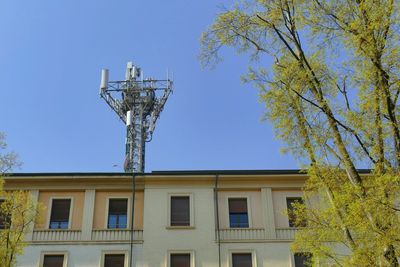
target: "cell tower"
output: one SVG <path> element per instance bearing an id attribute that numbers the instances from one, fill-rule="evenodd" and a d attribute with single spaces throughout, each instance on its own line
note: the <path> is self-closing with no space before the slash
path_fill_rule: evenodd
<path id="1" fill-rule="evenodd" d="M 103 69 L 101 73 L 100 95 L 126 125 L 126 154 L 124 166 L 125 172 L 130 172 L 141 173 L 145 171 L 145 143 L 151 141 L 156 122 L 172 90 L 173 81 L 168 78 L 164 80 L 158 80 L 150 78 L 143 79 L 143 74 L 140 68 L 128 61 L 125 76 L 125 80 L 119 81 L 108 81 L 109 74 L 108 69 Z"/>

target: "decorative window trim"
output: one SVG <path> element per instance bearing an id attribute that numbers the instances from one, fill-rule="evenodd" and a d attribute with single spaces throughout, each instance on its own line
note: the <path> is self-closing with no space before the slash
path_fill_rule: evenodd
<path id="1" fill-rule="evenodd" d="M 247 253 L 251 254 L 252 260 L 252 267 L 257 267 L 257 260 L 256 253 L 254 250 L 250 249 L 233 249 L 231 250 L 227 250 L 229 251 L 228 256 L 229 267 L 233 267 L 233 254 L 240 253 Z"/>
<path id="2" fill-rule="evenodd" d="M 68 251 L 42 251 L 41 250 L 40 259 L 39 267 L 43 267 L 44 261 L 44 257 L 47 255 L 63 255 L 64 257 L 63 263 L 63 267 L 67 267 L 68 265 Z"/>
<path id="3" fill-rule="evenodd" d="M 116 228 L 117 230 L 120 229 L 130 229 L 131 223 L 131 210 L 132 210 L 131 206 L 132 200 L 131 202 L 131 197 L 123 196 L 107 196 L 106 199 L 106 209 L 104 225 L 104 229 L 115 229 L 113 228 L 108 228 L 108 224 L 109 208 L 110 199 L 127 199 L 128 203 L 127 204 L 127 227 L 125 228 Z M 134 224 L 133 227 L 134 229 Z"/>
<path id="4" fill-rule="evenodd" d="M 167 224 L 166 229 L 193 229 L 195 228 L 194 219 L 194 204 L 193 193 L 190 193 L 180 192 L 178 193 L 168 193 L 167 208 Z M 171 198 L 173 197 L 189 197 L 189 214 L 190 222 L 188 226 L 172 226 L 171 223 Z"/>
<path id="5" fill-rule="evenodd" d="M 53 230 L 59 230 L 57 229 L 51 229 L 50 227 L 51 213 L 53 206 L 53 200 L 62 199 L 69 199 L 71 200 L 70 204 L 70 208 L 68 222 L 68 228 L 66 229 L 58 229 L 61 230 L 67 230 L 71 229 L 72 223 L 72 219 L 74 203 L 74 197 L 72 196 L 54 196 L 49 198 L 49 202 L 48 207 L 46 225 L 46 229 Z"/>
<path id="6" fill-rule="evenodd" d="M 195 254 L 193 250 L 168 250 L 167 253 L 167 260 L 166 267 L 171 267 L 170 264 L 171 254 L 190 254 L 190 267 L 195 267 Z"/>
<path id="7" fill-rule="evenodd" d="M 253 226 L 252 217 L 251 206 L 251 202 L 250 204 L 251 197 L 248 195 L 227 195 L 225 201 L 225 202 L 227 209 L 226 219 L 227 223 L 227 228 L 233 229 L 237 229 L 237 227 L 230 228 L 230 218 L 229 203 L 229 199 L 243 199 L 245 198 L 247 203 L 247 207 L 248 219 L 249 227 L 246 228 L 252 228 Z M 243 228 L 238 228 L 241 229 Z M 244 229 L 246 229 L 245 227 Z"/>
<path id="8" fill-rule="evenodd" d="M 105 256 L 107 255 L 120 254 L 124 254 L 124 267 L 128 267 L 129 265 L 129 259 L 128 255 L 129 255 L 128 251 L 124 250 L 103 250 L 102 252 L 101 259 L 101 263 L 100 267 L 104 267 L 105 261 Z"/>

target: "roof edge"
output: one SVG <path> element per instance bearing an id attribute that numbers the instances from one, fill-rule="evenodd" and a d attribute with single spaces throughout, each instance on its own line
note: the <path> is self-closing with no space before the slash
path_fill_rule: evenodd
<path id="1" fill-rule="evenodd" d="M 305 174 L 305 170 L 297 169 L 277 169 L 273 170 L 174 170 L 156 171 L 141 173 L 136 173 L 136 175 L 145 176 L 168 175 L 298 175 Z M 47 172 L 27 173 L 21 172 L 23 173 L 9 173 L 4 175 L 7 177 L 26 177 L 39 176 L 43 177 L 58 176 L 125 176 L 127 177 L 132 176 L 132 173 L 120 172 Z M 361 174 L 367 174 L 371 173 L 371 169 L 356 169 Z"/>

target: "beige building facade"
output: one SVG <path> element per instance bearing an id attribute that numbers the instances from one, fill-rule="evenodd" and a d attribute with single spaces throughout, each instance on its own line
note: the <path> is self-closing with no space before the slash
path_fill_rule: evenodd
<path id="1" fill-rule="evenodd" d="M 28 244 L 23 255 L 18 257 L 18 266 L 27 267 L 193 267 L 301 267 L 305 258 L 304 254 L 296 254 L 290 251 L 290 245 L 296 232 L 286 214 L 291 202 L 299 200 L 302 195 L 301 189 L 307 177 L 296 170 L 261 170 L 259 171 L 175 171 L 155 172 L 137 175 L 122 173 L 50 173 L 16 174 L 6 177 L 5 190 L 26 190 L 30 192 L 34 201 L 40 202 L 45 207 L 26 237 Z"/>

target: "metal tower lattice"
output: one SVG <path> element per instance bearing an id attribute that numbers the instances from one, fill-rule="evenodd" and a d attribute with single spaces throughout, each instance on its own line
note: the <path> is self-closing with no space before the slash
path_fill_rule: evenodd
<path id="1" fill-rule="evenodd" d="M 168 77 L 164 80 L 158 80 L 150 78 L 144 79 L 140 68 L 132 64 L 132 62 L 128 62 L 124 81 L 108 81 L 108 69 L 103 69 L 102 72 L 100 88 L 100 95 L 126 125 L 126 154 L 124 166 L 125 172 L 130 172 L 141 173 L 145 171 L 145 143 L 151 141 L 156 122 L 172 90 L 172 81 Z"/>

